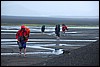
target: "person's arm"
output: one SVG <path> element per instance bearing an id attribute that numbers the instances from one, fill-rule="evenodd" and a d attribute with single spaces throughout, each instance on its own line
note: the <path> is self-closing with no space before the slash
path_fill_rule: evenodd
<path id="1" fill-rule="evenodd" d="M 57 32 L 57 28 L 55 28 L 55 35 Z"/>
<path id="2" fill-rule="evenodd" d="M 68 31 L 68 28 L 67 29 Z"/>
<path id="3" fill-rule="evenodd" d="M 25 42 L 27 42 L 29 37 L 29 34 L 26 30 L 25 38 Z"/>
<path id="4" fill-rule="evenodd" d="M 66 25 L 66 30 L 68 30 L 68 27 Z"/>
<path id="5" fill-rule="evenodd" d="M 16 38 L 19 43 L 18 37 L 19 35 L 19 30 L 16 34 Z"/>
<path id="6" fill-rule="evenodd" d="M 30 28 L 27 32 L 27 36 L 29 39 L 30 32 Z"/>

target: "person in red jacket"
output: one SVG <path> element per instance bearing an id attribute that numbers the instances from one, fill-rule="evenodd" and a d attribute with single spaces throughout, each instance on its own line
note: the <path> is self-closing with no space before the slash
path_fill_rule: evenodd
<path id="1" fill-rule="evenodd" d="M 62 24 L 62 31 L 65 36 L 65 31 L 69 29 L 68 28 L 65 24 Z"/>
<path id="2" fill-rule="evenodd" d="M 22 25 L 20 30 L 18 30 L 17 34 L 16 32 L 16 37 L 18 45 L 19 45 L 20 54 L 21 56 L 21 51 L 24 47 L 24 56 L 26 56 L 25 52 L 26 54 L 26 43 L 28 39 L 28 35 L 27 37 L 28 34 L 26 30 L 24 25 Z"/>

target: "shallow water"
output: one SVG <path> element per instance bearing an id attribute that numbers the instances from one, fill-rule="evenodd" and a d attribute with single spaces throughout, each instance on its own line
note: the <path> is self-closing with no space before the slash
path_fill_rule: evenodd
<path id="1" fill-rule="evenodd" d="M 89 40 L 85 39 L 82 40 L 78 39 L 77 40 L 71 39 L 73 40 L 66 39 L 62 39 L 58 40 L 54 39 L 28 39 L 30 40 L 26 43 L 28 44 L 27 47 L 30 48 L 34 49 L 34 48 L 38 49 L 42 49 L 46 51 L 42 52 L 38 51 L 40 52 L 26 52 L 26 54 L 51 54 L 58 55 L 63 53 L 63 49 L 47 48 L 44 46 L 48 46 L 46 47 L 51 46 L 57 46 L 61 47 L 59 46 L 69 47 L 80 47 L 85 46 L 87 45 L 77 44 L 72 43 L 74 44 L 62 44 L 58 43 L 61 41 L 68 42 L 78 42 L 76 43 L 83 42 L 90 42 L 88 43 L 98 41 L 95 39 L 99 37 L 94 37 L 94 39 L 87 39 Z M 18 45 L 15 44 L 17 44 L 16 40 L 17 41 L 16 39 L 1 39 L 1 48 L 9 48 L 9 49 L 13 47 L 17 47 L 18 49 Z M 20 26 L 15 26 L 17 27 L 11 26 L 1 26 L 1 28 L 4 28 L 6 28 L 2 30 L 2 29 L 1 30 L 2 33 L 0 33 L 5 35 L 8 34 L 8 35 L 11 34 L 17 34 L 12 32 L 15 32 L 19 31 L 14 29 L 20 29 Z M 80 32 L 81 31 L 79 31 L 73 30 L 75 31 L 70 32 L 72 31 L 68 32 L 70 31 L 64 32 L 68 34 L 68 35 L 81 37 L 82 36 L 88 36 L 85 34 L 80 34 Z M 30 34 L 40 34 L 42 33 L 38 33 L 36 32 L 41 32 L 41 27 L 39 27 L 27 26 L 30 28 L 31 32 Z M 43 34 L 50 35 L 55 35 L 55 29 L 54 28 L 56 27 L 46 27 L 45 31 L 48 32 Z M 82 29 L 87 29 L 85 30 L 90 29 L 99 29 L 99 27 L 67 27 L 69 28 Z M 1 55 L 17 55 L 20 53 L 1 53 Z M 52 43 L 53 42 L 59 42 L 56 44 L 41 44 L 44 43 Z M 83 33 L 85 32 L 81 30 L 82 32 L 81 33 Z M 46 50 L 51 50 L 47 52 Z M 7 33 L 7 32 L 11 32 L 12 33 Z M 8 30 L 11 29 L 13 30 Z M 62 30 L 61 28 L 60 30 Z M 69 48 L 71 49 L 73 48 Z M 38 42 L 39 41 L 41 42 Z M 38 44 L 35 44 L 36 43 Z"/>
<path id="2" fill-rule="evenodd" d="M 16 30 L 0 30 L 2 31 L 6 31 L 4 32 L 9 31 L 12 32 L 10 31 L 16 32 Z M 50 32 L 52 33 L 43 33 L 48 35 L 52 34 L 55 34 L 55 32 Z M 68 34 L 74 33 L 74 34 L 79 32 L 64 32 L 66 33 L 70 33 Z M 17 34 L 15 33 L 0 33 L 3 34 Z M 32 33 L 29 34 L 40 34 L 42 33 L 37 33 L 32 32 Z"/>
<path id="3" fill-rule="evenodd" d="M 61 44 L 57 43 L 59 44 L 33 44 L 35 45 L 31 44 L 29 44 L 25 47 L 30 48 L 35 48 L 39 49 L 52 50 L 48 52 L 47 51 L 45 52 L 28 52 L 25 54 L 53 54 L 58 55 L 63 53 L 63 49 L 59 49 L 55 48 L 57 49 L 44 47 L 42 46 L 62 46 L 73 47 L 77 46 L 78 47 L 86 46 L 84 45 L 80 45 L 66 44 Z M 10 48 L 13 47 L 11 48 L 16 47 L 18 48 L 18 45 L 8 45 L 4 44 L 6 45 L 1 45 L 2 48 Z M 16 55 L 20 53 L 18 53 L 1 53 L 1 55 Z"/>
<path id="4" fill-rule="evenodd" d="M 99 29 L 99 27 L 67 27 L 70 29 L 71 28 L 84 29 Z M 13 29 L 17 28 L 15 29 L 20 29 L 20 26 L 1 26 L 1 28 L 11 29 L 15 28 Z M 41 29 L 41 27 L 29 26 L 27 26 L 28 28 L 33 29 Z M 56 27 L 47 27 L 47 26 L 44 28 L 49 29 L 54 29 Z M 60 29 L 62 28 L 61 26 Z"/>
<path id="5" fill-rule="evenodd" d="M 35 48 L 40 49 L 51 50 L 53 51 L 51 51 L 46 52 L 48 51 L 44 52 L 46 51 L 42 52 L 44 51 L 40 52 L 26 52 L 26 54 L 53 54 L 58 55 L 63 53 L 63 49 L 56 49 L 50 48 L 40 47 L 44 45 L 28 45 L 25 47 L 30 48 Z M 18 45 L 1 45 L 2 49 L 3 48 L 16 47 L 18 47 Z M 18 55 L 20 53 L 1 53 L 1 55 Z M 46 44 L 46 46 L 47 46 L 47 45 Z"/>
<path id="6" fill-rule="evenodd" d="M 55 50 L 51 52 L 26 52 L 26 54 L 46 54 L 44 55 L 49 54 L 52 55 L 50 54 L 58 55 L 63 53 L 62 49 L 58 49 L 60 50 Z M 1 53 L 1 55 L 19 55 L 19 53 Z M 22 52 L 22 54 L 23 54 L 23 53 Z"/>
<path id="7" fill-rule="evenodd" d="M 72 41 L 85 42 L 91 42 L 98 41 L 94 39 L 95 40 L 70 40 L 66 39 L 68 40 L 63 39 L 65 40 L 61 39 L 59 41 Z M 56 39 L 30 39 L 27 41 L 58 41 Z M 15 39 L 1 39 L 2 42 L 9 41 L 18 41 Z"/>

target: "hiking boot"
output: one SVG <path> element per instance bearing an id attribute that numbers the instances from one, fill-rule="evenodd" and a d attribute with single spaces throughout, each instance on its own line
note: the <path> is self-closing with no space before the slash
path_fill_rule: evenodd
<path id="1" fill-rule="evenodd" d="M 24 57 L 26 57 L 26 54 L 24 54 Z"/>
<path id="2" fill-rule="evenodd" d="M 21 53 L 19 53 L 19 56 L 21 56 Z"/>

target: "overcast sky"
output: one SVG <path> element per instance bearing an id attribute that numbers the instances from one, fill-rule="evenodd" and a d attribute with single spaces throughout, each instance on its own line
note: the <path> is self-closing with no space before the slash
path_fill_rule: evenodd
<path id="1" fill-rule="evenodd" d="M 99 16 L 99 1 L 1 1 L 1 15 L 5 15 L 16 16 L 51 16 L 49 17 L 56 16 Z"/>

